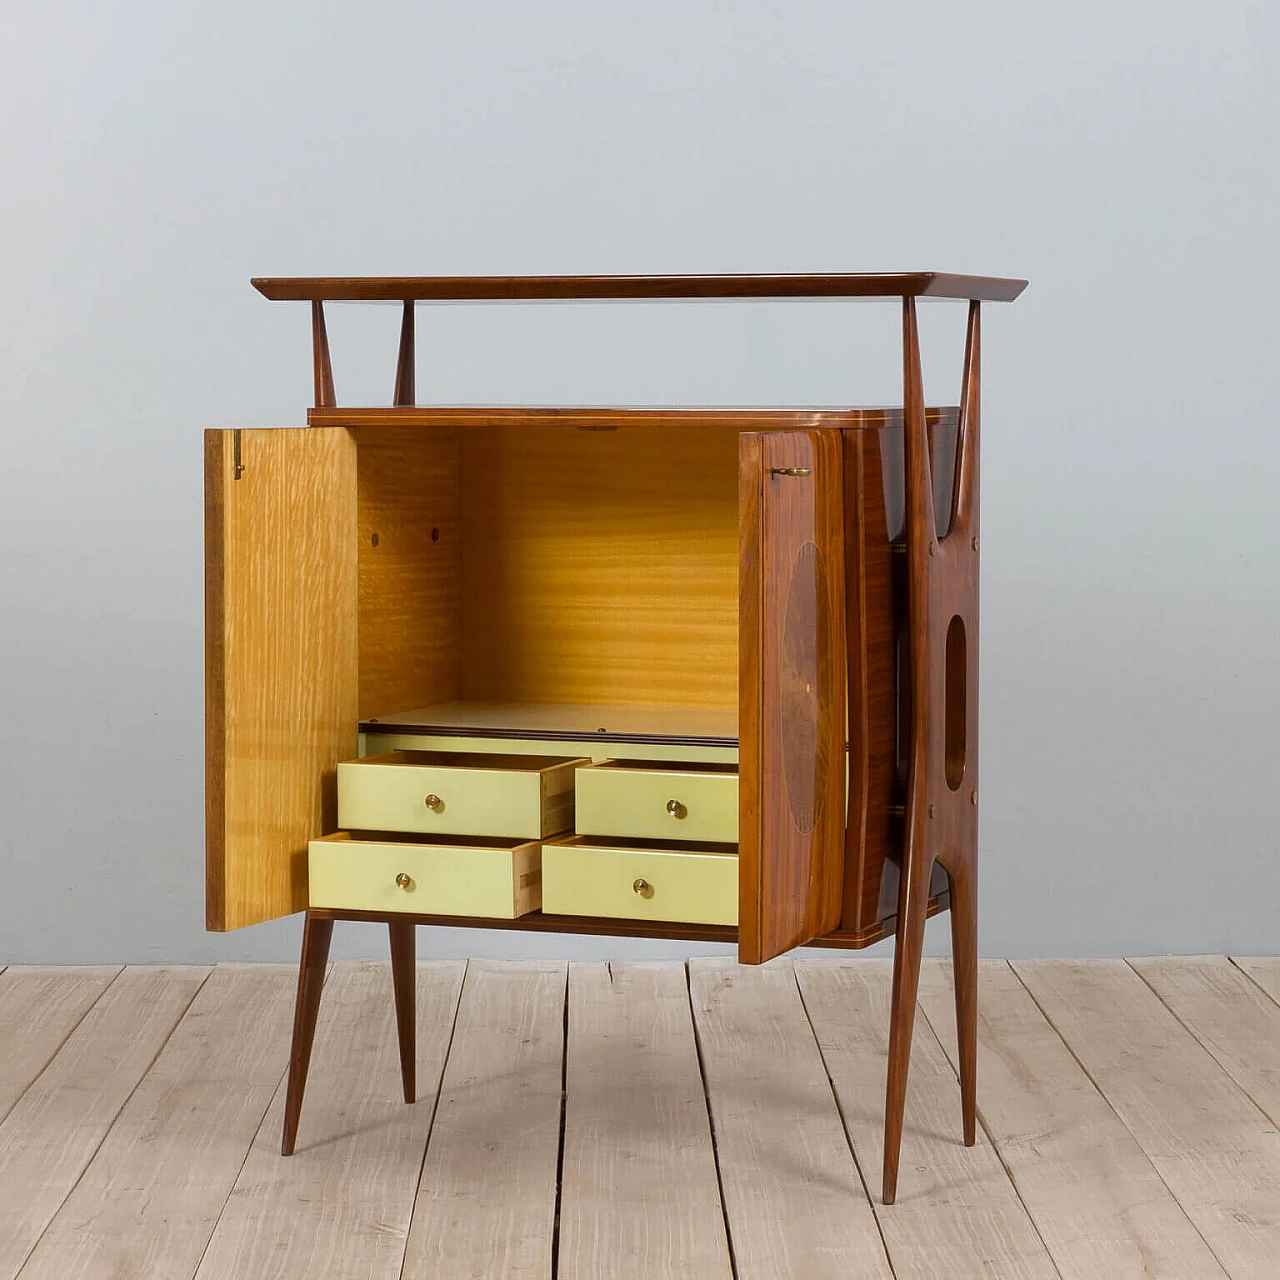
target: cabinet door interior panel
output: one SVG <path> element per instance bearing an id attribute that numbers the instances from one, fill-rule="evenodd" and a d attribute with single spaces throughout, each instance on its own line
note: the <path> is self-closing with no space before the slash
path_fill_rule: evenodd
<path id="1" fill-rule="evenodd" d="M 335 826 L 335 772 L 338 760 L 355 755 L 357 718 L 357 524 L 355 444 L 349 432 L 301 428 L 206 432 L 206 851 L 208 928 L 223 931 L 291 913 L 307 906 L 306 860 L 308 841 Z"/>
<path id="2" fill-rule="evenodd" d="M 842 441 L 838 430 L 741 435 L 740 824 L 740 960 L 759 963 L 836 928 L 840 920 L 844 869 L 846 672 Z"/>

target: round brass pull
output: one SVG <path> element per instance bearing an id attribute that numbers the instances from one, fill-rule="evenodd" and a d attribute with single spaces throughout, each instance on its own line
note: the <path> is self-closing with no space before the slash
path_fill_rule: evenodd
<path id="1" fill-rule="evenodd" d="M 672 799 L 667 802 L 666 809 L 671 816 L 678 819 L 682 819 L 686 817 L 688 812 L 687 808 L 683 803 L 676 799 Z"/>
<path id="2" fill-rule="evenodd" d="M 401 872 L 395 877 L 395 883 L 399 888 L 407 890 L 411 888 L 413 884 L 412 878 L 406 873 Z"/>
<path id="3" fill-rule="evenodd" d="M 653 888 L 644 878 L 637 878 L 633 883 L 632 889 L 637 895 L 647 898 L 653 896 Z"/>
<path id="4" fill-rule="evenodd" d="M 425 804 L 430 810 L 438 812 L 443 808 L 443 801 L 438 795 L 430 794 L 425 797 Z"/>

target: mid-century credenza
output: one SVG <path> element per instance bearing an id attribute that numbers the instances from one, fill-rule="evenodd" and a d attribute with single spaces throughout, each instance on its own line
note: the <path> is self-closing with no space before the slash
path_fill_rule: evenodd
<path id="1" fill-rule="evenodd" d="M 855 949 L 895 936 L 883 1196 L 893 1201 L 925 917 L 951 909 L 965 1142 L 975 1141 L 979 331 L 980 302 L 1016 299 L 1024 281 L 921 272 L 843 275 L 301 279 L 255 279 L 265 297 L 311 304 L 315 398 L 306 427 L 206 433 L 207 923 L 219 931 L 306 911 L 282 1150 L 294 1146 L 332 928 L 337 919 L 388 923 L 405 1098 L 415 1098 L 413 970 L 417 924 L 736 941 L 741 962 L 757 964 L 802 944 Z M 414 307 L 435 301 L 900 298 L 905 386 L 901 408 L 459 408 L 418 406 L 414 387 Z M 400 303 L 401 333 L 391 407 L 337 407 L 323 306 L 348 300 Z M 958 406 L 925 407 L 916 308 L 923 297 L 967 301 L 967 338 Z"/>

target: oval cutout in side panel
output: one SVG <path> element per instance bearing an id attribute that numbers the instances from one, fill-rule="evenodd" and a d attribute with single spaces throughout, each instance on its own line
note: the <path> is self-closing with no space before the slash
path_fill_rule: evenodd
<path id="1" fill-rule="evenodd" d="M 960 615 L 954 615 L 948 626 L 945 651 L 945 691 L 944 776 L 950 790 L 957 791 L 963 779 L 966 763 L 967 735 L 967 685 L 966 636 L 964 623 Z"/>

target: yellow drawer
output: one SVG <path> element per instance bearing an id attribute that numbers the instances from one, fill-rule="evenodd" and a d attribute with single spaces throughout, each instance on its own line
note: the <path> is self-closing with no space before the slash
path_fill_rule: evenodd
<path id="1" fill-rule="evenodd" d="M 575 829 L 580 835 L 683 842 L 734 843 L 738 841 L 738 778 L 736 765 L 683 764 L 612 760 L 577 768 Z"/>
<path id="2" fill-rule="evenodd" d="M 556 914 L 728 925 L 738 924 L 738 861 L 736 848 L 689 847 L 683 848 L 627 847 L 593 842 L 577 835 L 545 843 L 542 850 L 543 911 Z"/>
<path id="3" fill-rule="evenodd" d="M 395 751 L 337 765 L 338 825 L 349 830 L 539 839 L 574 828 L 574 771 L 584 758 L 422 751 Z"/>
<path id="4" fill-rule="evenodd" d="M 540 843 L 534 842 L 500 844 L 416 842 L 389 842 L 358 838 L 342 832 L 309 842 L 309 906 L 336 909 L 513 919 L 539 908 L 541 898 Z"/>

